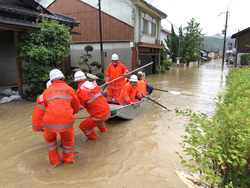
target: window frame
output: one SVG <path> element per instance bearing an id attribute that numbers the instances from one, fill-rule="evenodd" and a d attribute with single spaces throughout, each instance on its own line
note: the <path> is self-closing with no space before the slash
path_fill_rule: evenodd
<path id="1" fill-rule="evenodd" d="M 141 34 L 147 36 L 151 37 L 156 38 L 157 22 L 156 23 L 157 18 L 143 11 L 141 11 Z M 146 33 L 144 30 L 145 26 L 145 21 L 147 21 L 147 29 Z M 154 31 L 152 30 L 155 29 Z M 149 30 L 150 28 L 150 32 Z"/>

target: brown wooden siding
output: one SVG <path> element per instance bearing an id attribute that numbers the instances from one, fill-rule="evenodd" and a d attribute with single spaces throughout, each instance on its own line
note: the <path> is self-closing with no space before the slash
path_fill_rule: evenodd
<path id="1" fill-rule="evenodd" d="M 76 18 L 76 21 L 81 21 L 80 25 L 72 30 L 81 33 L 81 35 L 72 35 L 72 40 L 75 42 L 98 41 L 100 40 L 99 25 L 99 13 L 98 9 L 91 6 L 79 0 L 70 0 L 70 4 L 68 0 L 57 0 L 51 5 L 50 5 L 48 9 L 53 12 L 57 12 L 72 17 Z M 134 30 L 131 26 L 107 14 L 102 12 L 102 37 L 103 41 L 112 41 L 129 40 L 133 40 Z"/>
<path id="2" fill-rule="evenodd" d="M 249 52 L 249 48 L 247 47 L 246 46 L 246 45 L 250 45 L 250 30 L 247 31 L 239 35 L 239 40 L 238 53 L 245 53 Z"/>

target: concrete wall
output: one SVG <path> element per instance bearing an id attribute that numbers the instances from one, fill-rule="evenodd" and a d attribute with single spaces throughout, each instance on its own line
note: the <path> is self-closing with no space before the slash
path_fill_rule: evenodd
<path id="1" fill-rule="evenodd" d="M 119 61 L 123 64 L 131 71 L 132 51 L 130 47 L 130 43 L 128 42 L 114 42 L 112 43 L 103 43 L 103 51 L 107 52 L 107 63 L 105 67 L 105 72 L 107 67 L 111 62 L 111 58 L 112 54 L 116 53 L 119 57 Z M 100 44 L 98 43 L 92 43 L 94 44 L 87 43 L 83 43 L 85 44 L 73 44 L 70 46 L 71 50 L 71 66 L 74 67 L 79 67 L 79 63 L 80 57 L 81 56 L 86 53 L 84 49 L 85 46 L 90 44 L 94 47 L 94 49 L 91 53 L 92 57 L 93 58 L 88 61 L 91 62 L 96 61 L 100 63 L 101 63 Z M 101 72 L 99 71 L 98 71 L 94 73 Z"/>
<path id="2" fill-rule="evenodd" d="M 237 53 L 237 60 L 236 65 L 237 67 L 241 67 L 242 65 L 240 63 L 240 58 L 241 60 L 240 56 L 244 54 L 247 54 L 245 53 Z"/>

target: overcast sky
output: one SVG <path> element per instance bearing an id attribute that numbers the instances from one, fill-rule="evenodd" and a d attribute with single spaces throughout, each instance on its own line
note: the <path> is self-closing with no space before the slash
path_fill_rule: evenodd
<path id="1" fill-rule="evenodd" d="M 229 11 L 228 21 L 227 36 L 230 36 L 238 32 L 238 30 L 243 30 L 250 27 L 250 10 L 250 0 L 212 0 L 208 1 L 202 0 L 145 0 L 155 7 L 168 15 L 167 20 L 162 20 L 162 26 L 166 29 L 171 30 L 171 24 L 168 22 L 172 22 L 177 28 L 182 24 L 183 29 L 186 25 L 187 27 L 187 22 L 194 18 L 196 22 L 200 23 L 203 29 L 203 33 L 207 36 L 218 34 L 221 34 L 221 32 L 225 27 L 227 6 Z M 178 31 L 175 27 L 175 32 L 179 32 Z M 222 11 L 224 14 L 219 15 Z"/>

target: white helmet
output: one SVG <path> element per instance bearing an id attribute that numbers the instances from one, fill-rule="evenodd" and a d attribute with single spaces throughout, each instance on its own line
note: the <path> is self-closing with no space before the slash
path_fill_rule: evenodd
<path id="1" fill-rule="evenodd" d="M 47 88 L 52 84 L 50 80 L 49 80 L 46 85 Z"/>
<path id="2" fill-rule="evenodd" d="M 119 58 L 117 54 L 113 54 L 111 58 L 111 60 L 118 60 Z"/>
<path id="3" fill-rule="evenodd" d="M 132 75 L 130 78 L 130 81 L 134 82 L 138 82 L 138 77 L 136 75 Z"/>
<path id="4" fill-rule="evenodd" d="M 144 72 L 140 71 L 136 74 L 140 74 L 143 75 L 143 73 Z"/>
<path id="5" fill-rule="evenodd" d="M 58 69 L 54 69 L 52 70 L 51 70 L 49 74 L 50 80 L 52 82 L 56 80 L 58 80 L 64 78 L 65 78 L 62 72 Z"/>
<path id="6" fill-rule="evenodd" d="M 74 75 L 74 81 L 77 82 L 83 81 L 87 79 L 86 78 L 85 74 L 81 71 L 77 71 Z"/>

